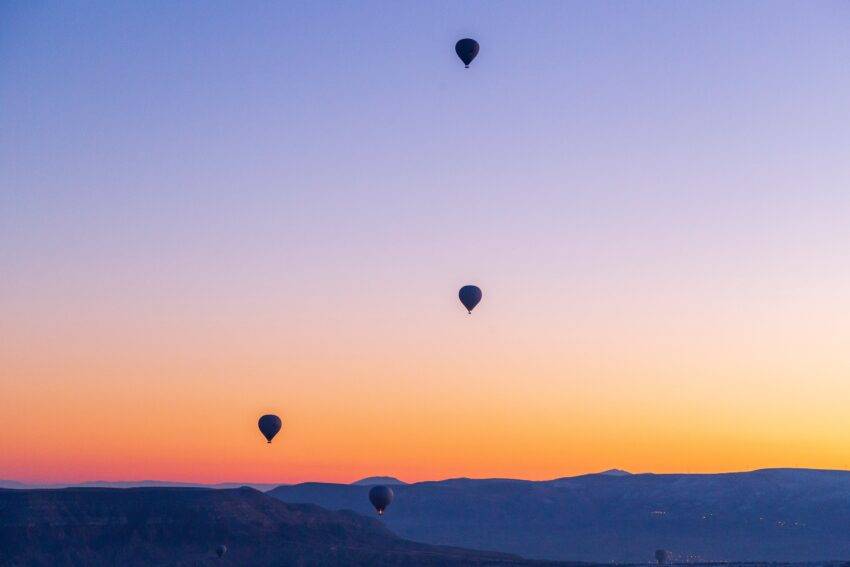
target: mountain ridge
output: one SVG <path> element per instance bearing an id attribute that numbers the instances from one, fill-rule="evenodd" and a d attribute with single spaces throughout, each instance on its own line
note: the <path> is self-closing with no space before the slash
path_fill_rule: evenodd
<path id="1" fill-rule="evenodd" d="M 312 504 L 287 504 L 251 488 L 228 489 L 153 487 L 123 489 L 83 487 L 79 488 L 30 490 L 0 489 L 0 564 L 38 567 L 84 565 L 95 567 L 117 565 L 132 567 L 147 565 L 250 565 L 254 566 L 311 565 L 395 566 L 400 565 L 458 565 L 526 566 L 536 564 L 514 555 L 424 544 L 405 540 L 392 533 L 382 522 L 347 511 L 330 511 Z M 219 561 L 214 550 L 222 544 L 227 547 L 227 554 Z"/>
<path id="2" fill-rule="evenodd" d="M 395 487 L 395 500 L 384 516 L 387 526 L 403 537 L 435 544 L 491 549 L 544 559 L 604 562 L 639 562 L 651 560 L 653 549 L 671 549 L 676 560 L 735 561 L 802 561 L 850 558 L 850 541 L 843 535 L 850 532 L 850 470 L 774 468 L 743 472 L 690 474 L 684 473 L 609 475 L 599 473 L 541 481 L 502 479 L 451 479 L 416 483 Z M 309 483 L 275 488 L 268 494 L 288 502 L 311 502 L 330 509 L 350 509 L 363 514 L 372 513 L 363 487 L 317 483 Z"/>
<path id="3" fill-rule="evenodd" d="M 350 483 L 352 485 L 364 486 L 385 485 L 391 486 L 394 485 L 406 485 L 407 483 L 391 476 L 372 476 L 370 477 L 366 477 Z"/>
<path id="4" fill-rule="evenodd" d="M 216 483 L 146 479 L 138 480 L 91 480 L 76 482 L 54 482 L 50 483 L 28 482 L 11 479 L 0 479 L 0 489 L 59 489 L 81 487 L 124 488 L 157 487 L 192 487 L 222 489 L 229 489 L 247 486 L 264 492 L 282 486 L 312 483 L 325 484 L 344 484 L 324 481 L 306 481 L 298 483 L 265 483 L 228 481 Z M 493 480 L 527 482 L 551 482 L 569 479 L 602 475 L 607 476 L 638 476 L 642 475 L 667 476 L 675 475 L 702 476 L 743 474 L 769 471 L 784 472 L 846 473 L 850 475 L 850 470 L 784 467 L 769 467 L 742 471 L 667 473 L 646 472 L 634 473 L 621 469 L 614 468 L 598 472 L 584 473 L 541 480 L 534 480 L 505 477 L 454 477 L 426 480 L 409 483 L 392 476 L 369 476 L 347 484 L 353 485 L 386 484 L 397 484 L 404 485 L 428 482 L 471 481 Z"/>

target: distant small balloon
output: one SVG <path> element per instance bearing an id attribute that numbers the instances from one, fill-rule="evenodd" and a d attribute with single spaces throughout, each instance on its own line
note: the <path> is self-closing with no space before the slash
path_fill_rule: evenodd
<path id="1" fill-rule="evenodd" d="M 455 50 L 457 55 L 465 65 L 466 69 L 470 64 L 475 58 L 479 51 L 479 43 L 473 39 L 465 38 L 460 40 L 456 43 Z"/>
<path id="2" fill-rule="evenodd" d="M 667 562 L 671 554 L 668 550 L 659 549 L 655 551 L 655 558 L 658 564 L 661 565 Z"/>
<path id="3" fill-rule="evenodd" d="M 224 544 L 220 545 L 216 548 L 216 553 L 219 558 L 221 558 L 225 555 L 227 551 L 227 547 Z"/>
<path id="4" fill-rule="evenodd" d="M 282 426 L 282 421 L 278 416 L 269 414 L 259 417 L 258 426 L 261 432 L 267 440 L 268 443 L 271 443 L 276 434 L 279 432 Z"/>
<path id="5" fill-rule="evenodd" d="M 375 508 L 379 515 L 383 515 L 384 511 L 392 502 L 394 498 L 394 494 L 391 488 L 383 485 L 378 485 L 371 488 L 369 492 L 369 500 Z"/>
<path id="6" fill-rule="evenodd" d="M 470 315 L 472 311 L 481 300 L 482 298 L 482 291 L 476 285 L 467 285 L 460 288 L 458 295 L 461 302 L 468 311 Z"/>

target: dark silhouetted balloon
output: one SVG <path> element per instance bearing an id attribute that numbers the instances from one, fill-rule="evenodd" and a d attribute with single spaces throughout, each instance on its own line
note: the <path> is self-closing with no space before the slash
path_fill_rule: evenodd
<path id="1" fill-rule="evenodd" d="M 371 488 L 369 492 L 369 500 L 375 508 L 379 515 L 383 515 L 385 509 L 390 505 L 394 498 L 394 494 L 391 488 L 382 485 L 378 485 Z"/>
<path id="2" fill-rule="evenodd" d="M 482 291 L 477 286 L 471 285 L 465 285 L 459 291 L 458 296 L 461 302 L 470 314 L 475 307 L 482 299 Z"/>
<path id="3" fill-rule="evenodd" d="M 259 418 L 258 427 L 269 443 L 271 443 L 276 434 L 279 432 L 282 426 L 282 421 L 278 416 L 269 414 Z"/>
<path id="4" fill-rule="evenodd" d="M 227 551 L 227 547 L 224 544 L 220 545 L 216 548 L 216 553 L 219 558 L 222 558 Z"/>
<path id="5" fill-rule="evenodd" d="M 659 565 L 666 563 L 670 556 L 670 552 L 662 549 L 655 550 L 655 559 Z"/>
<path id="6" fill-rule="evenodd" d="M 475 58 L 479 51 L 479 45 L 477 41 L 469 38 L 459 40 L 456 44 L 455 49 L 456 53 L 465 65 L 467 69 L 470 64 Z"/>

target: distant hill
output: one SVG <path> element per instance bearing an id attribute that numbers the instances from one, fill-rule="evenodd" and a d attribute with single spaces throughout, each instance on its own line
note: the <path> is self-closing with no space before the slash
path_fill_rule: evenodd
<path id="1" fill-rule="evenodd" d="M 198 487 L 224 489 L 229 488 L 238 488 L 246 486 L 265 492 L 281 485 L 273 483 L 242 483 L 234 482 L 211 484 L 171 481 L 148 480 L 132 481 L 85 481 L 77 483 L 25 483 L 8 480 L 0 480 L 0 488 L 33 489 L 57 489 L 77 487 L 122 488 L 157 487 Z"/>
<path id="2" fill-rule="evenodd" d="M 375 476 L 371 477 L 367 477 L 351 483 L 353 485 L 363 486 L 384 485 L 402 485 L 408 484 L 396 478 L 387 476 Z"/>
<path id="3" fill-rule="evenodd" d="M 610 470 L 603 471 L 597 474 L 609 476 L 628 476 L 633 474 L 627 471 L 619 469 L 608 469 Z"/>
<path id="4" fill-rule="evenodd" d="M 56 490 L 0 490 L 0 565 L 52 566 L 120 566 L 165 565 L 180 566 L 225 565 L 278 566 L 297 565 L 410 566 L 429 565 L 474 565 L 517 566 L 534 564 L 514 556 L 427 545 L 403 540 L 393 534 L 380 522 L 349 512 L 332 512 L 313 505 L 286 504 L 252 489 L 140 488 L 126 489 L 73 488 Z M 214 549 L 223 542 L 228 550 L 223 561 L 215 556 Z"/>
<path id="5" fill-rule="evenodd" d="M 651 561 L 654 549 L 671 549 L 675 559 L 787 561 L 805 561 L 850 558 L 850 472 L 795 469 L 774 469 L 740 473 L 718 474 L 596 474 L 538 482 L 503 479 L 459 479 L 394 486 L 396 498 L 384 517 L 387 526 L 403 537 L 430 543 L 504 551 L 531 557 L 567 560 L 634 562 Z M 367 487 L 347 485 L 308 483 L 274 489 L 269 494 L 288 502 L 314 503 L 332 509 L 349 509 L 365 514 L 374 514 L 367 498 Z"/>

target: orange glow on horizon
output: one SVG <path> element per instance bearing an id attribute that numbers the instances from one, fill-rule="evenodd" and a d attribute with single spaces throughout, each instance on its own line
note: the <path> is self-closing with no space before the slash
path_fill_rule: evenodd
<path id="1" fill-rule="evenodd" d="M 444 311 L 424 317 L 417 326 L 399 327 L 386 316 L 372 322 L 373 333 L 365 337 L 351 321 L 338 320 L 334 327 L 339 339 L 328 349 L 317 326 L 306 326 L 299 332 L 262 333 L 268 322 L 244 320 L 236 334 L 219 325 L 197 335 L 104 327 L 99 336 L 82 339 L 73 327 L 58 331 L 55 344 L 35 343 L 21 327 L 3 351 L 3 367 L 9 376 L 0 411 L 8 419 L 0 443 L 0 469 L 4 478 L 43 482 L 150 479 L 201 482 L 349 482 L 364 476 L 389 475 L 412 481 L 462 476 L 544 479 L 616 468 L 639 472 L 711 472 L 785 466 L 848 468 L 845 432 L 850 424 L 839 396 L 825 386 L 843 389 L 848 362 L 829 353 L 829 344 L 812 340 L 797 345 L 822 353 L 816 365 L 794 364 L 795 356 L 776 347 L 785 338 L 779 333 L 745 341 L 749 332 L 708 313 L 683 336 L 656 318 L 653 333 L 631 333 L 628 327 L 643 317 L 620 310 L 619 324 L 624 340 L 615 350 L 599 325 L 559 334 L 533 327 L 530 316 L 514 312 L 510 328 L 499 324 L 498 306 L 486 305 L 471 318 L 447 301 Z M 270 446 L 255 427 L 259 414 L 277 412 L 285 424 Z M 818 376 L 820 388 L 799 387 L 809 376 Z M 724 350 L 722 361 L 711 355 L 714 348 Z"/>

